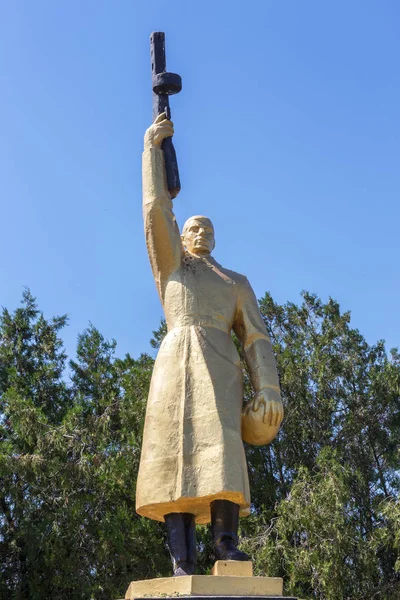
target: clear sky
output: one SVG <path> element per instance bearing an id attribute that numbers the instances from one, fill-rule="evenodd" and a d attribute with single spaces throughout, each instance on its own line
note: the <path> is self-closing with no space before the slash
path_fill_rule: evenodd
<path id="1" fill-rule="evenodd" d="M 167 67 L 183 76 L 183 92 L 170 101 L 183 190 L 175 203 L 178 224 L 193 214 L 207 214 L 215 224 L 217 243 L 214 255 L 222 265 L 247 275 L 259 298 L 269 289 L 278 302 L 299 301 L 302 288 L 338 300 L 370 343 L 384 337 L 390 347 L 400 345 L 399 299 L 400 141 L 400 3 L 396 0 L 257 0 L 240 1 L 142 0 L 3 0 L 0 4 L 0 121 L 1 237 L 0 304 L 13 310 L 20 301 L 23 286 L 30 287 L 46 315 L 69 313 L 70 324 L 64 336 L 69 354 L 73 355 L 77 336 L 91 321 L 108 337 L 117 339 L 119 355 L 129 351 L 134 356 L 150 349 L 148 342 L 162 315 L 145 248 L 141 212 L 141 155 L 143 134 L 151 119 L 151 92 L 149 35 L 154 29 L 167 32 Z"/>

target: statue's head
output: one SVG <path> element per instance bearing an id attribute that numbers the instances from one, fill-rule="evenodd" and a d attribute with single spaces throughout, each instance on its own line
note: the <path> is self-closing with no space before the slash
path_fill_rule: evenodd
<path id="1" fill-rule="evenodd" d="M 214 228 L 210 219 L 204 216 L 196 215 L 188 219 L 184 225 L 181 236 L 183 244 L 191 255 L 206 256 L 210 254 L 215 247 Z"/>

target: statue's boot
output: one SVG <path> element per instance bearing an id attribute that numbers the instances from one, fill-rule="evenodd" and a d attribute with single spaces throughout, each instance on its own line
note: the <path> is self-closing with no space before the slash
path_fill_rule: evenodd
<path id="1" fill-rule="evenodd" d="M 216 500 L 211 503 L 211 516 L 212 536 L 214 552 L 216 560 L 227 560 L 246 561 L 250 560 L 248 555 L 237 548 L 238 540 L 239 505 L 227 500 Z"/>
<path id="2" fill-rule="evenodd" d="M 195 573 L 196 567 L 196 541 L 195 520 L 194 515 L 187 513 L 171 513 L 165 516 L 165 520 L 167 531 L 167 540 L 168 546 L 172 560 L 174 576 L 191 575 Z"/>

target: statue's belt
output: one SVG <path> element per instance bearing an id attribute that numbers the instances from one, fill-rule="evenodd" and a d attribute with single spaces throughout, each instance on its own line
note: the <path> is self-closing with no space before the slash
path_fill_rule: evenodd
<path id="1" fill-rule="evenodd" d="M 180 317 L 176 323 L 170 325 L 168 333 L 178 329 L 184 329 L 188 327 L 199 327 L 205 329 L 211 328 L 216 329 L 229 336 L 230 334 L 230 327 L 228 323 L 224 320 L 218 320 L 211 316 L 201 316 L 197 317 L 188 315 L 189 316 Z"/>

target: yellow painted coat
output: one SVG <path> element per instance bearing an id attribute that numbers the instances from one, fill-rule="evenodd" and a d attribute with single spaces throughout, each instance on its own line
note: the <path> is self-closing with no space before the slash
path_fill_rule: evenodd
<path id="1" fill-rule="evenodd" d="M 238 354 L 230 334 L 233 328 L 242 343 L 255 391 L 269 386 L 279 390 L 279 385 L 271 345 L 253 292 L 245 276 L 223 268 L 211 257 L 204 259 L 191 256 L 184 252 L 165 182 L 163 151 L 157 148 L 148 148 L 143 154 L 143 204 L 146 241 L 152 269 L 165 313 L 168 332 L 162 343 L 155 363 L 148 400 L 137 488 L 136 508 L 139 514 L 162 522 L 169 512 L 188 512 L 194 514 L 198 523 L 210 522 L 210 502 L 215 499 L 227 499 L 240 505 L 241 516 L 249 513 L 250 497 L 247 467 L 241 435 L 241 414 L 243 394 L 241 368 Z"/>

